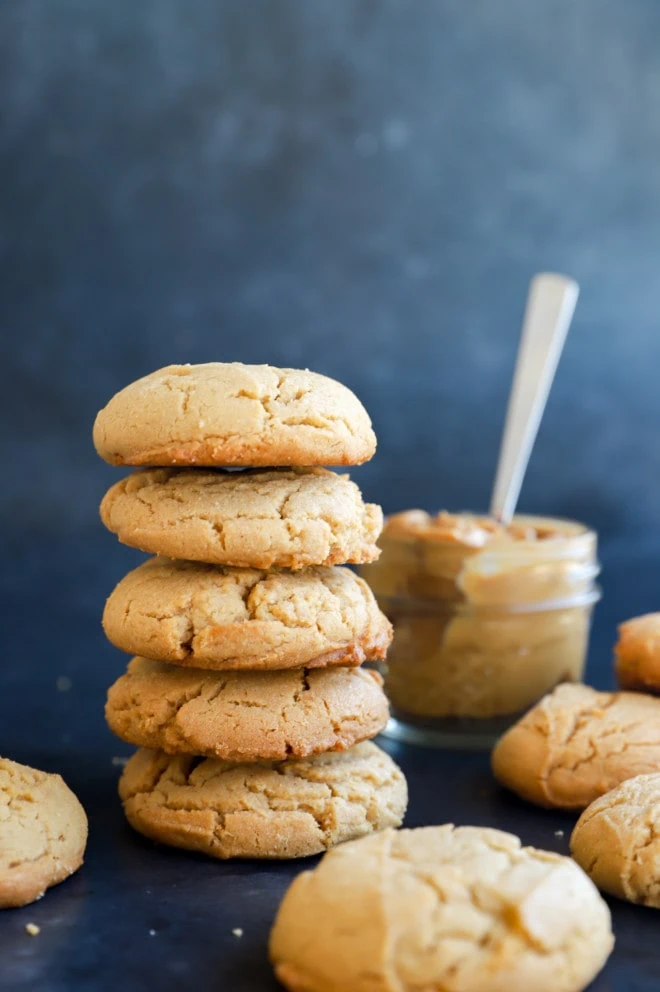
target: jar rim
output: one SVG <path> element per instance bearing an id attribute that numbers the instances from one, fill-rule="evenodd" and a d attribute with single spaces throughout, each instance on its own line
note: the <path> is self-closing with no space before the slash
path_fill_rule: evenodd
<path id="1" fill-rule="evenodd" d="M 442 515 L 433 516 L 423 511 L 403 511 L 387 516 L 382 536 L 386 541 L 406 545 L 422 545 L 435 548 L 449 554 L 477 553 L 481 555 L 496 554 L 514 559 L 531 555 L 548 560 L 560 560 L 567 558 L 595 557 L 597 545 L 597 532 L 584 523 L 569 518 L 517 513 L 512 520 L 512 526 L 521 526 L 536 530 L 549 529 L 558 532 L 550 536 L 537 536 L 525 538 L 502 539 L 502 535 L 495 532 L 481 544 L 473 544 L 457 536 L 452 538 L 446 530 L 433 528 Z M 415 513 L 422 513 L 426 519 L 425 525 L 402 527 L 398 525 L 388 528 L 388 522 Z M 486 515 L 465 511 L 458 513 L 447 514 L 448 517 L 473 521 L 478 528 L 480 521 L 488 519 Z"/>

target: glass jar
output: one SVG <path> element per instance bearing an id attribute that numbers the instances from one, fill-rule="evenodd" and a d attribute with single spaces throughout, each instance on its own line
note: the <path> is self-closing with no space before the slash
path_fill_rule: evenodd
<path id="1" fill-rule="evenodd" d="M 579 522 L 518 515 L 508 528 L 474 515 L 441 513 L 434 517 L 415 509 L 388 518 L 380 543 L 382 554 L 378 561 L 360 569 L 395 628 L 394 641 L 382 670 L 393 714 L 385 734 L 415 743 L 462 747 L 488 747 L 520 715 L 560 682 L 583 679 L 592 609 L 600 594 L 595 582 L 599 571 L 596 534 Z"/>

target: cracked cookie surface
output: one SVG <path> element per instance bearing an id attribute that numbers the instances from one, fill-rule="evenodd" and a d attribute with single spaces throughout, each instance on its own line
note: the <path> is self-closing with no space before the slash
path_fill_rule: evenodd
<path id="1" fill-rule="evenodd" d="M 147 552 L 177 558 L 240 567 L 296 569 L 309 566 L 375 561 L 379 554 L 376 542 L 382 528 L 382 510 L 374 504 L 364 504 L 358 487 L 346 477 L 323 469 L 231 472 L 194 470 L 156 469 L 134 473 L 112 486 L 101 502 L 101 518 L 108 529 L 117 535 L 121 542 Z"/>
<path id="2" fill-rule="evenodd" d="M 575 859 L 600 889 L 622 899 L 660 909 L 660 774 L 654 773 L 631 778 L 593 802 L 582 814 L 575 827 L 571 839 L 571 851 Z"/>
<path id="3" fill-rule="evenodd" d="M 135 829 L 156 841 L 222 858 L 294 858 L 315 855 L 335 845 L 401 823 L 408 802 L 405 777 L 390 757 L 375 745 L 367 741 L 341 753 L 331 753 L 305 759 L 259 764 L 237 764 L 188 756 L 169 756 L 161 751 L 139 750 L 129 761 L 120 779 L 119 790 L 127 819 Z"/>
<path id="4" fill-rule="evenodd" d="M 592 882 L 570 858 L 521 846 L 517 837 L 492 829 L 446 825 L 394 832 L 390 830 L 346 844 L 326 854 L 314 871 L 300 873 L 284 896 L 271 935 L 269 953 L 279 981 L 291 992 L 431 992 L 580 992 L 604 965 L 613 945 L 609 910 Z"/>
<path id="5" fill-rule="evenodd" d="M 162 750 L 170 754 L 201 755 L 231 761 L 279 760 L 345 749 L 382 731 L 389 715 L 380 677 L 376 672 L 359 668 L 295 669 L 271 672 L 214 672 L 182 668 L 138 657 L 130 662 L 127 671 L 109 690 L 105 716 L 112 732 L 124 740 L 138 746 Z"/>
<path id="6" fill-rule="evenodd" d="M 618 685 L 624 689 L 639 690 L 660 694 L 660 613 L 651 613 L 631 619 L 620 625 L 618 641 L 615 648 L 615 663 Z"/>
<path id="7" fill-rule="evenodd" d="M 600 692 L 584 685 L 563 684 L 549 694 L 503 735 L 493 752 L 492 763 L 494 773 L 499 782 L 530 802 L 543 806 L 582 810 L 595 799 L 629 778 L 656 770 L 660 764 L 660 699 L 633 692 Z"/>
<path id="8" fill-rule="evenodd" d="M 312 371 L 233 363 L 210 363 L 199 365 L 174 365 L 158 370 L 124 387 L 96 416 L 93 435 L 95 447 L 100 456 L 114 465 L 280 466 L 341 465 L 361 464 L 373 456 L 377 443 L 368 415 L 357 397 L 343 384 Z"/>
<path id="9" fill-rule="evenodd" d="M 154 557 L 123 578 L 108 599 L 102 621 L 108 639 L 122 651 L 180 665 L 219 670 L 244 669 L 260 670 L 335 665 L 358 665 L 365 660 L 383 660 L 391 638 L 391 625 L 379 608 L 367 584 L 348 568 L 313 567 L 297 572 L 229 568 Z"/>
<path id="10" fill-rule="evenodd" d="M 87 817 L 81 804 L 59 775 L 46 773 L 4 758 L 0 758 L 0 908 L 23 906 L 41 897 L 48 888 L 62 881 L 78 869 L 82 863 L 87 839 Z"/>

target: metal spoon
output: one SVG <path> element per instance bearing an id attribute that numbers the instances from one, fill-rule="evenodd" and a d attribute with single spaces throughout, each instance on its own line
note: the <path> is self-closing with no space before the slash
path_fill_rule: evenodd
<path id="1" fill-rule="evenodd" d="M 579 294 L 579 286 L 575 281 L 562 275 L 543 273 L 535 276 L 531 281 L 498 462 L 490 509 L 491 516 L 504 525 L 509 524 L 513 516 L 528 462 Z"/>

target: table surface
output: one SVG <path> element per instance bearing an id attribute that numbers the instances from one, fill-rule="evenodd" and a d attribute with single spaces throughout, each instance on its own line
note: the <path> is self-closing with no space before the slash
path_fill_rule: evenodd
<path id="1" fill-rule="evenodd" d="M 315 859 L 290 863 L 218 862 L 152 844 L 131 831 L 124 821 L 116 791 L 119 769 L 112 760 L 132 751 L 109 734 L 102 717 L 105 689 L 123 669 L 126 660 L 103 641 L 92 596 L 75 606 L 62 594 L 48 612 L 35 613 L 34 604 L 21 595 L 1 608 L 6 652 L 0 675 L 1 752 L 27 764 L 61 773 L 80 798 L 89 814 L 90 834 L 85 865 L 74 877 L 52 890 L 37 904 L 0 914 L 0 989 L 15 992 L 75 992 L 82 990 L 136 992 L 186 990 L 240 992 L 274 992 L 277 988 L 267 961 L 267 936 L 280 900 L 294 874 L 315 863 Z M 574 816 L 532 808 L 499 789 L 491 777 L 486 754 L 442 752 L 383 742 L 407 775 L 411 794 L 406 826 L 443 823 L 487 825 L 517 833 L 524 843 L 566 854 Z M 611 901 L 617 945 L 608 965 L 591 987 L 594 992 L 656 992 L 660 987 L 660 947 L 657 912 Z M 29 936 L 24 927 L 31 921 L 41 928 L 38 936 Z M 56 687 L 60 675 L 72 682 L 67 692 Z M 239 938 L 231 932 L 238 927 L 244 932 Z"/>

